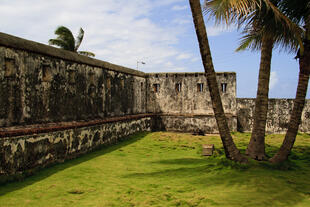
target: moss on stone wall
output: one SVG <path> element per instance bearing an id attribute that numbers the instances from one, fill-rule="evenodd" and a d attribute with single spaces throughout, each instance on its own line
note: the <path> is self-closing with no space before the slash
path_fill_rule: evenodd
<path id="1" fill-rule="evenodd" d="M 79 63 L 44 55 L 0 46 L 0 54 L 3 54 L 2 61 L 9 57 L 15 64 L 15 71 L 14 76 L 6 77 L 4 65 L 1 61 L 2 69 L 2 73 L 0 73 L 0 95 L 4 98 L 1 98 L 0 103 L 1 108 L 0 115 L 0 126 L 9 126 L 23 124 L 30 124 L 51 122 L 68 121 L 89 120 L 113 116 L 127 115 L 134 113 L 145 113 L 145 101 L 141 101 L 138 105 L 135 99 L 146 99 L 146 95 L 138 92 L 142 89 L 134 87 L 134 83 L 146 79 L 139 76 L 140 73 L 128 73 L 92 66 L 87 63 Z M 135 93 L 138 97 L 134 96 Z"/>

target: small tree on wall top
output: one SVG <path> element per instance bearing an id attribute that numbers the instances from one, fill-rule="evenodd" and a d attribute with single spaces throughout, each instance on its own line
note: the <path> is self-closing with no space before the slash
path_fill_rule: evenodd
<path id="1" fill-rule="evenodd" d="M 84 35 L 84 31 L 81 27 L 78 35 L 75 39 L 72 33 L 67 27 L 63 26 L 59 26 L 55 31 L 55 33 L 57 36 L 57 38 L 55 39 L 50 39 L 49 42 L 50 45 L 55 45 L 60 47 L 60 48 L 74 52 L 76 52 L 83 55 L 88 56 L 94 57 L 95 55 L 94 53 L 87 51 L 78 51 L 78 49 L 80 46 L 82 42 Z"/>

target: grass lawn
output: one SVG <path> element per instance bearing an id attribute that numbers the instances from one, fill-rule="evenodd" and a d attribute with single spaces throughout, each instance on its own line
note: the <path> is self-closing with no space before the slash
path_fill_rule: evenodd
<path id="1" fill-rule="evenodd" d="M 164 132 L 140 133 L 116 145 L 93 152 L 77 159 L 68 161 L 40 171 L 21 182 L 15 182 L 0 186 L 0 206 L 20 207 L 25 206 L 37 207 L 44 206 L 100 206 L 104 207 L 109 206 L 121 207 L 130 206 L 203 206 L 239 207 L 294 206 L 310 206 L 310 135 L 304 134 L 299 134 L 292 154 L 289 161 L 281 165 L 273 166 L 265 162 L 259 162 L 252 161 L 246 165 L 236 164 L 225 159 L 219 136 L 215 135 L 199 136 L 194 136 L 187 134 Z M 268 156 L 274 154 L 282 141 L 284 135 L 268 135 L 266 139 Z M 240 149 L 244 152 L 250 137 L 248 133 L 233 133 L 234 139 Z M 201 156 L 201 144 L 215 143 L 215 155 L 209 158 Z"/>

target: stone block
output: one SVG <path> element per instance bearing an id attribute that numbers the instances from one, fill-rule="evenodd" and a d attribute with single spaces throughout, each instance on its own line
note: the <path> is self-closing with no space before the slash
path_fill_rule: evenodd
<path id="1" fill-rule="evenodd" d="M 202 147 L 202 155 L 205 156 L 209 156 L 213 155 L 214 148 L 214 144 L 204 144 Z"/>

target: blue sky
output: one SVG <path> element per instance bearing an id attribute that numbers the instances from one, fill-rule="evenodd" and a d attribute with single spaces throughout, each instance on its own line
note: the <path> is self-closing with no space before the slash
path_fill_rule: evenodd
<path id="1" fill-rule="evenodd" d="M 0 31 L 27 39 L 47 44 L 48 40 L 55 37 L 54 32 L 57 26 L 63 25 L 71 29 L 75 35 L 81 26 L 86 33 L 80 49 L 94 52 L 98 59 L 136 69 L 137 61 L 145 61 L 145 65 L 139 64 L 139 70 L 146 72 L 202 72 L 203 68 L 201 62 L 199 50 L 189 5 L 187 0 L 76 0 L 55 0 L 51 1 L 35 0 L 2 0 L 0 8 Z M 207 24 L 207 31 L 211 48 L 215 71 L 235 71 L 237 75 L 237 97 L 256 97 L 256 92 L 260 53 L 247 51 L 237 53 L 233 51 L 238 46 L 239 34 L 234 28 L 216 27 L 210 20 Z M 270 98 L 294 98 L 297 86 L 298 70 L 298 62 L 292 57 L 296 55 L 275 50 L 273 54 L 270 93 Z M 306 98 L 310 98 L 309 91 Z"/>

